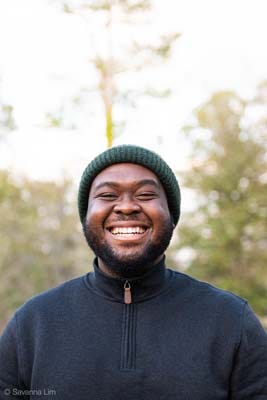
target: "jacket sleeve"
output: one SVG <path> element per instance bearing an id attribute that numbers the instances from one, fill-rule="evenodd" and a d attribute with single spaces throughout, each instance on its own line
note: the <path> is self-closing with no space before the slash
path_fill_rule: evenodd
<path id="1" fill-rule="evenodd" d="M 2 336 L 0 338 L 0 400 L 6 400 L 10 398 L 14 399 L 18 399 L 25 398 L 20 394 L 17 398 L 16 394 L 23 389 L 21 386 L 21 376 L 20 365 L 19 346 L 17 337 L 16 318 L 16 314 L 10 321 L 4 331 Z"/>
<path id="2" fill-rule="evenodd" d="M 244 309 L 242 330 L 238 349 L 235 358 L 231 382 L 231 400 L 267 400 L 267 335 L 264 329 L 250 307 L 246 304 Z"/>

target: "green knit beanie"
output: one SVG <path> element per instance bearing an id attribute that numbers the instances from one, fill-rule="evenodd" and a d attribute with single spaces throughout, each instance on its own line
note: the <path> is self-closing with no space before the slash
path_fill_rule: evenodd
<path id="1" fill-rule="evenodd" d="M 83 224 L 87 213 L 89 193 L 94 178 L 104 169 L 109 166 L 120 163 L 132 163 L 141 165 L 151 170 L 159 179 L 165 191 L 167 197 L 168 205 L 171 214 L 175 225 L 177 224 L 180 216 L 180 203 L 181 199 L 180 194 L 180 189 L 174 173 L 164 160 L 156 153 L 147 149 L 133 145 L 121 145 L 109 149 L 100 154 L 90 162 L 84 171 L 81 178 L 78 195 L 78 206 L 80 219 Z"/>

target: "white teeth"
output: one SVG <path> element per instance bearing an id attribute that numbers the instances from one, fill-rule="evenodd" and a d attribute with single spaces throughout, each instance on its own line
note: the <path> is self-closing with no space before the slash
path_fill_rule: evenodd
<path id="1" fill-rule="evenodd" d="M 114 235 L 135 234 L 140 234 L 144 233 L 146 229 L 142 227 L 115 227 L 110 230 L 110 232 Z"/>

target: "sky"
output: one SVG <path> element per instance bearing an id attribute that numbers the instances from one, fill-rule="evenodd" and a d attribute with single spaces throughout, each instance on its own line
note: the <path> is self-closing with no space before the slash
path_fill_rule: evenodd
<path id="1" fill-rule="evenodd" d="M 17 174 L 24 174 L 34 179 L 59 179 L 63 176 L 69 176 L 78 181 L 83 170 L 92 157 L 105 149 L 103 107 L 96 94 L 88 100 L 84 111 L 67 109 L 66 119 L 71 121 L 76 118 L 81 119 L 78 129 L 47 129 L 45 125 L 45 112 L 57 110 L 62 103 L 66 104 L 70 98 L 76 95 L 81 87 L 95 88 L 98 76 L 89 62 L 96 42 L 99 46 L 106 41 L 96 19 L 90 25 L 78 16 L 62 13 L 59 0 L 0 0 L 0 99 L 13 105 L 17 127 L 0 144 L 0 168 L 8 168 Z M 172 57 L 164 67 L 150 69 L 138 81 L 127 76 L 119 83 L 125 88 L 149 82 L 156 87 L 171 87 L 172 95 L 166 99 L 144 99 L 136 109 L 117 108 L 118 117 L 127 122 L 114 144 L 133 143 L 149 147 L 162 155 L 175 170 L 182 169 L 188 160 L 189 147 L 182 133 L 183 126 L 191 122 L 193 110 L 218 90 L 233 90 L 245 97 L 252 96 L 257 85 L 267 78 L 267 54 L 266 49 L 267 27 L 266 21 L 267 9 L 267 0 L 175 0 L 154 0 L 155 10 L 152 19 L 153 23 L 144 31 L 135 31 L 147 37 L 152 31 L 175 31 L 180 33 Z M 112 39 L 115 46 L 125 36 L 121 33 Z"/>

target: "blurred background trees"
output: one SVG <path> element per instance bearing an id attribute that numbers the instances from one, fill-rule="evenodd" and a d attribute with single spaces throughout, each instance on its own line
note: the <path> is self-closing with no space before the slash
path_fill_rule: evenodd
<path id="1" fill-rule="evenodd" d="M 267 161 L 266 157 L 267 129 L 267 82 L 261 82 L 253 98 L 246 100 L 230 91 L 216 93 L 196 110 L 194 124 L 186 127 L 184 136 L 177 128 L 177 160 L 181 158 L 186 140 L 192 150 L 185 169 L 177 173 L 183 191 L 188 193 L 193 206 L 182 214 L 176 235 L 168 252 L 169 265 L 180 270 L 236 293 L 248 299 L 257 313 L 267 325 L 267 239 L 266 235 L 267 215 Z M 83 119 L 86 133 L 98 132 L 96 118 L 89 118 L 93 115 L 102 116 L 107 146 L 111 146 L 118 134 L 134 121 L 142 136 L 146 135 L 145 125 L 154 135 L 153 126 L 159 122 L 162 112 L 162 128 L 153 137 L 154 142 L 162 134 L 160 143 L 164 142 L 163 134 L 167 136 L 169 116 L 178 122 L 184 102 L 189 102 L 187 92 L 193 97 L 190 85 L 202 85 L 202 75 L 196 73 L 206 68 L 200 61 L 207 59 L 215 72 L 224 59 L 215 60 L 211 54 L 218 48 L 223 55 L 224 44 L 227 49 L 227 61 L 235 54 L 229 52 L 232 38 L 240 46 L 239 40 L 249 45 L 242 36 L 247 30 L 246 18 L 239 19 L 246 28 L 235 37 L 225 34 L 225 26 L 217 5 L 207 21 L 206 28 L 198 31 L 205 46 L 194 51 L 192 68 L 180 69 L 183 58 L 194 44 L 201 44 L 189 29 L 199 21 L 203 24 L 203 17 L 188 14 L 189 25 L 187 40 L 171 69 L 167 69 L 179 33 L 169 29 L 170 19 L 159 18 L 160 24 L 153 29 L 155 15 L 151 12 L 155 2 L 147 0 L 58 0 L 50 1 L 51 7 L 59 7 L 64 18 L 77 19 L 89 28 L 82 31 L 88 38 L 85 67 L 85 78 L 76 81 L 75 73 L 61 77 L 61 69 L 54 76 L 52 65 L 48 72 L 65 87 L 72 78 L 75 87 L 59 100 L 49 102 L 51 109 L 47 109 L 46 122 L 48 126 L 61 128 L 64 135 L 68 129 L 79 128 Z M 33 295 L 90 270 L 92 265 L 92 256 L 83 237 L 76 206 L 77 188 L 72 180 L 51 181 L 35 181 L 17 175 L 12 171 L 0 170 L 0 332 L 17 307 Z M 6 68 L 16 65 L 14 77 L 20 71 L 16 84 L 26 81 L 19 89 L 23 102 L 34 71 L 42 77 L 45 73 L 42 68 L 45 58 L 35 65 L 36 51 L 52 45 L 47 38 L 48 32 L 46 22 L 40 39 L 26 51 L 16 32 L 11 47 L 6 37 L 8 51 L 4 54 L 19 54 Z M 0 92 L 0 145 L 4 140 L 23 116 Z M 173 113 L 173 103 L 163 103 L 172 90 L 180 90 L 183 79 L 186 87 Z M 210 37 L 216 30 L 217 7 L 223 30 L 217 32 L 215 47 L 207 47 Z M 70 40 L 69 36 L 65 41 L 56 41 L 58 48 L 48 58 L 52 60 Z M 31 91 L 33 100 L 44 97 L 44 86 L 39 87 L 34 79 L 38 91 Z M 21 65 L 19 61 L 33 54 L 31 72 L 27 75 L 29 64 Z M 234 78 L 233 65 L 228 63 L 225 68 L 230 72 L 223 86 Z M 84 147 L 93 147 L 95 137 L 90 135 Z M 30 42 L 34 36 L 30 30 L 23 38 L 24 42 Z M 146 112 L 149 121 L 147 125 L 138 124 Z M 236 17 L 231 3 L 232 24 L 236 29 Z M 265 36 L 260 29 L 257 36 L 259 45 Z M 153 97 L 160 99 L 160 108 L 154 107 Z M 7 99 L 13 97 L 6 86 Z M 51 30 L 50 41 L 57 38 Z M 38 20 L 30 28 L 37 30 Z M 84 86 L 75 86 L 76 82 L 85 82 Z M 60 143 L 60 150 L 63 154 L 66 148 Z M 219 42 L 225 35 L 229 42 Z M 181 77 L 178 81 L 173 80 L 173 75 Z M 182 204 L 187 201 L 182 192 Z M 26 122 L 24 133 L 30 127 Z M 235 11 L 241 12 L 237 3 Z M 30 114 L 36 112 L 29 106 Z M 49 153 L 44 162 L 49 163 Z M 199 81 L 194 79 L 195 74 L 199 76 Z M 204 91 L 210 86 L 203 84 Z M 251 10 L 257 9 L 253 3 Z M 227 13 L 227 23 L 231 22 Z M 220 70 L 216 79 L 220 80 Z"/>
<path id="2" fill-rule="evenodd" d="M 0 171 L 0 217 L 1 225 L 0 246 L 1 250 L 0 255 L 0 332 L 10 315 L 27 299 L 35 294 L 88 271 L 92 264 L 92 257 L 82 236 L 80 225 L 77 214 L 72 185 L 67 181 L 60 183 L 31 181 L 22 178 L 16 179 L 6 171 Z"/>
<path id="3" fill-rule="evenodd" d="M 4 140 L 4 135 L 9 131 L 15 129 L 16 126 L 15 123 L 13 112 L 13 106 L 9 104 L 2 101 L 1 96 L 0 99 L 0 140 Z"/>
<path id="4" fill-rule="evenodd" d="M 267 123 L 266 114 L 267 84 L 263 83 L 259 87 L 255 97 L 248 102 L 231 92 L 217 92 L 195 112 L 195 125 L 187 127 L 188 137 L 192 147 L 192 155 L 185 170 L 178 173 L 182 188 L 189 190 L 194 205 L 192 210 L 183 214 L 175 238 L 168 252 L 168 259 L 173 267 L 247 298 L 255 310 L 265 323 L 267 314 L 267 273 L 266 269 L 267 255 L 267 207 L 266 194 L 267 176 L 266 141 Z M 76 207 L 76 189 L 72 182 L 66 180 L 59 183 L 31 181 L 25 178 L 16 178 L 9 172 L 2 170 L 0 174 L 0 210 L 1 230 L 0 243 L 1 247 L 0 260 L 0 300 L 1 330 L 14 310 L 28 298 L 37 293 L 90 270 L 93 258 L 83 237 Z"/>
<path id="5" fill-rule="evenodd" d="M 231 92 L 217 92 L 195 112 L 196 125 L 188 128 L 192 144 L 192 153 L 190 165 L 184 173 L 182 186 L 191 189 L 195 204 L 194 209 L 182 217 L 182 221 L 178 234 L 179 239 L 173 247 L 173 255 L 180 260 L 180 268 L 186 268 L 188 273 L 226 289 L 232 291 L 249 300 L 251 304 L 259 315 L 267 317 L 267 160 L 266 156 L 267 112 L 267 86 L 265 82 L 259 87 L 255 98 L 247 102 Z M 176 245 L 179 253 L 174 252 Z"/>
<path id="6" fill-rule="evenodd" d="M 28 298 L 39 292 L 56 285 L 88 270 L 88 265 L 91 265 L 90 253 L 81 239 L 79 224 L 73 192 L 73 184 L 67 180 L 60 183 L 31 181 L 22 177 L 16 177 L 6 170 L 0 170 L 0 278 L 0 333 L 12 313 Z M 12 105 L 2 101 L 0 105 L 0 140 L 5 140 L 9 132 L 15 129 L 15 123 Z"/>
<path id="7" fill-rule="evenodd" d="M 90 55 L 88 62 L 88 79 L 96 73 L 96 85 L 82 87 L 75 97 L 68 101 L 81 108 L 93 102 L 96 95 L 100 97 L 103 108 L 103 118 L 105 122 L 105 135 L 107 147 L 112 147 L 115 137 L 127 122 L 122 116 L 126 107 L 136 107 L 140 99 L 148 96 L 161 98 L 170 95 L 171 87 L 162 87 L 159 83 L 158 77 L 154 69 L 161 66 L 169 60 L 176 41 L 180 34 L 169 30 L 167 24 L 162 32 L 155 31 L 154 26 L 153 3 L 149 0 L 69 0 L 64 2 L 59 1 L 64 12 L 74 16 L 79 16 L 88 27 L 92 27 L 88 42 L 88 48 Z M 51 110 L 47 115 L 47 121 L 50 126 L 59 127 L 65 124 L 68 118 L 66 114 L 67 104 L 62 104 L 58 110 Z M 77 121 L 73 121 L 71 126 L 76 126 Z"/>

